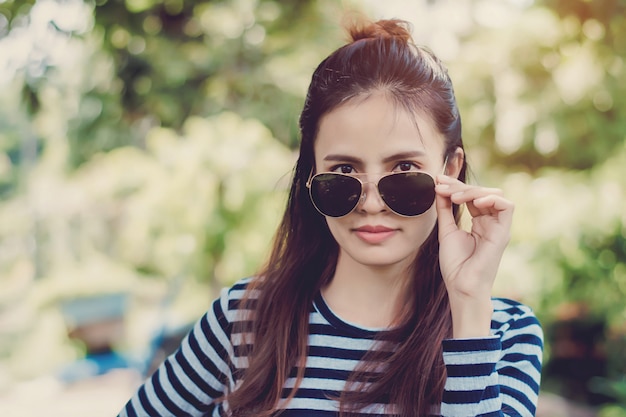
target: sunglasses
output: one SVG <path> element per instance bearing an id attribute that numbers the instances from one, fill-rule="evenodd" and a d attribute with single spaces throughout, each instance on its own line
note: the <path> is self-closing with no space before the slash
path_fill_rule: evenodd
<path id="1" fill-rule="evenodd" d="M 432 205 L 435 199 L 435 180 L 429 173 L 415 171 L 405 171 L 386 174 L 380 178 L 376 184 L 380 196 L 388 208 L 398 215 L 407 217 L 420 215 L 426 212 Z M 345 174 L 329 172 L 312 175 L 306 183 L 313 205 L 321 214 L 331 217 L 341 217 L 351 213 L 365 196 L 364 184 L 370 183 L 361 181 L 358 177 L 365 174 Z"/>

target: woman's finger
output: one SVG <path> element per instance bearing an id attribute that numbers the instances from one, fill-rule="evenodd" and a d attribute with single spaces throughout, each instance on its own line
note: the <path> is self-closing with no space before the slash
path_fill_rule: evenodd
<path id="1" fill-rule="evenodd" d="M 512 209 L 513 205 L 510 201 L 503 197 L 503 193 L 501 189 L 468 185 L 450 177 L 438 178 L 441 184 L 436 187 L 437 194 L 442 196 L 449 197 L 452 203 L 459 205 L 466 204 L 469 212 L 472 217 L 483 215 L 497 215 L 499 211 L 503 211 Z"/>
<path id="2" fill-rule="evenodd" d="M 435 201 L 436 207 L 439 236 L 440 242 L 443 237 L 452 232 L 456 231 L 458 227 L 455 220 L 452 208 L 452 203 L 449 197 L 446 197 L 438 193 L 437 192 Z M 437 184 L 436 189 L 441 186 Z"/>

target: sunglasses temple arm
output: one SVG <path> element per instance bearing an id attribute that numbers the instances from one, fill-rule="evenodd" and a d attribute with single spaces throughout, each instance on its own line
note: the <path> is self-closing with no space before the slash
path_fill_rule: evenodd
<path id="1" fill-rule="evenodd" d="M 309 176 L 306 182 L 306 187 L 309 188 L 311 187 L 311 182 L 314 175 L 313 176 L 314 169 L 312 168 L 310 172 Z"/>

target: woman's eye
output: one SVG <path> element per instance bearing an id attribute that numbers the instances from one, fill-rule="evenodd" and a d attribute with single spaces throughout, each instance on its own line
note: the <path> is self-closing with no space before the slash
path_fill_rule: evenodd
<path id="1" fill-rule="evenodd" d="M 411 162 L 399 162 L 394 169 L 394 171 L 407 171 L 416 170 L 420 168 L 415 164 L 415 163 Z"/>
<path id="2" fill-rule="evenodd" d="M 351 174 L 355 173 L 355 172 L 354 168 L 350 165 L 342 164 L 344 165 L 339 165 L 332 168 L 331 170 L 332 172 L 336 172 L 344 174 Z"/>

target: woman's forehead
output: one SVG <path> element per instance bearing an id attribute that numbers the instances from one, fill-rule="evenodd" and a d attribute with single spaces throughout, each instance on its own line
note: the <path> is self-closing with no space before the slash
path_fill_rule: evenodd
<path id="1" fill-rule="evenodd" d="M 431 118 L 423 112 L 413 112 L 399 105 L 383 95 L 373 95 L 364 99 L 346 102 L 325 115 L 321 120 L 315 143 L 316 154 L 339 154 L 366 153 L 370 151 L 376 151 L 383 154 L 392 154 L 402 152 L 421 152 L 427 155 L 443 148 L 443 136 L 437 131 Z"/>

